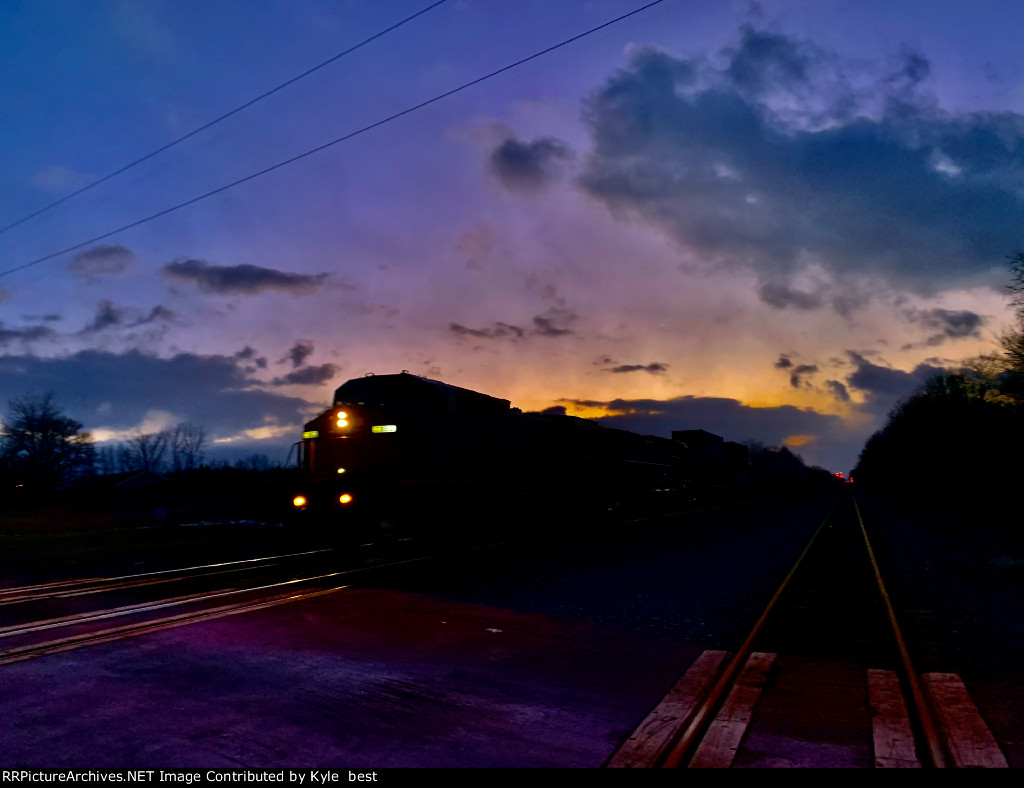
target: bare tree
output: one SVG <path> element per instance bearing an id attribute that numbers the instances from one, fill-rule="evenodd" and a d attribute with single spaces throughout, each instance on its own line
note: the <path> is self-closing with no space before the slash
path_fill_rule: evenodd
<path id="1" fill-rule="evenodd" d="M 101 475 L 108 475 L 116 473 L 118 469 L 117 449 L 113 446 L 107 445 L 96 450 L 96 460 L 95 464 L 96 472 Z"/>
<path id="2" fill-rule="evenodd" d="M 194 422 L 181 422 L 170 432 L 170 443 L 172 467 L 174 471 L 189 470 L 195 468 L 202 462 L 204 445 L 206 440 L 206 429 Z"/>
<path id="3" fill-rule="evenodd" d="M 1004 291 L 1010 296 L 1010 304 L 1017 309 L 1019 316 L 1024 317 L 1024 252 L 1019 252 L 1009 258 L 1008 267 L 1011 273 L 1012 281 L 1004 287 Z"/>
<path id="4" fill-rule="evenodd" d="M 1006 330 L 999 336 L 998 340 L 1003 352 L 1003 359 L 1008 369 L 1019 372 L 1024 372 L 1024 320 L 1020 320 L 1017 325 Z"/>
<path id="5" fill-rule="evenodd" d="M 1012 281 L 1003 289 L 1010 297 L 1010 304 L 1016 309 L 1017 321 L 1015 325 L 1005 330 L 998 338 L 1002 353 L 1001 359 L 1005 367 L 1003 391 L 1010 396 L 1024 400 L 1024 252 L 1019 252 L 1008 260 Z"/>
<path id="6" fill-rule="evenodd" d="M 118 472 L 128 472 L 138 470 L 132 449 L 127 445 L 121 442 L 117 449 L 117 464 Z"/>
<path id="7" fill-rule="evenodd" d="M 254 453 L 243 458 L 236 460 L 233 466 L 235 469 L 245 471 L 266 471 L 276 466 L 266 454 L 258 453 Z"/>
<path id="8" fill-rule="evenodd" d="M 170 441 L 170 431 L 165 430 L 146 434 L 138 431 L 127 441 L 127 449 L 130 455 L 131 469 L 157 472 L 161 469 Z"/>
<path id="9" fill-rule="evenodd" d="M 9 414 L 0 428 L 0 451 L 18 475 L 28 484 L 46 489 L 53 489 L 93 471 L 95 453 L 92 438 L 89 432 L 83 432 L 81 423 L 64 415 L 63 411 L 54 401 L 53 391 L 42 395 L 27 395 L 9 402 Z"/>

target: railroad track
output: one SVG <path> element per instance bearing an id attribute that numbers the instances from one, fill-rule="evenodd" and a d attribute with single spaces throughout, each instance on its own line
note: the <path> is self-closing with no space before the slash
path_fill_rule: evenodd
<path id="1" fill-rule="evenodd" d="M 123 639 L 335 593 L 402 568 L 530 542 L 542 537 L 443 549 L 406 555 L 372 550 L 349 560 L 349 566 L 333 570 L 339 560 L 335 549 L 314 550 L 111 577 L 82 578 L 0 589 L 0 666 Z M 186 593 L 174 593 L 170 588 L 194 586 L 198 581 L 206 587 Z M 125 596 L 141 593 L 152 596 L 144 601 L 125 601 Z M 223 584 L 229 577 L 238 582 Z"/>
<path id="2" fill-rule="evenodd" d="M 331 551 L 324 549 L 213 563 L 203 565 L 108 577 L 76 578 L 37 584 L 0 589 L 0 606 L 21 602 L 34 602 L 49 599 L 58 599 L 102 593 L 129 588 L 163 584 L 187 579 L 223 575 L 273 566 L 272 562 L 326 553 Z"/>
<path id="3" fill-rule="evenodd" d="M 300 571 L 329 556 L 332 550 L 312 550 L 109 577 L 89 577 L 7 588 L 0 591 L 0 666 L 177 626 L 319 595 L 323 586 L 341 573 Z"/>
<path id="4" fill-rule="evenodd" d="M 358 546 L 356 552 L 344 559 L 334 547 L 107 577 L 83 577 L 0 589 L 0 666 L 58 653 L 302 600 L 343 590 L 354 582 L 412 564 L 422 564 L 465 554 L 516 546 L 561 536 L 557 529 L 550 534 L 542 532 L 492 543 L 447 546 L 403 540 L 406 544 L 376 545 L 371 543 Z M 662 513 L 605 525 L 608 529 L 671 518 L 678 513 Z M 343 559 L 348 564 L 333 572 Z"/>
<path id="5" fill-rule="evenodd" d="M 613 768 L 725 768 L 741 766 L 872 766 L 876 768 L 959 767 L 1006 768 L 1007 762 L 958 676 L 950 673 L 919 674 L 913 663 L 913 646 L 907 642 L 857 502 L 852 494 L 841 497 L 821 524 L 736 651 L 705 651 L 605 764 Z"/>

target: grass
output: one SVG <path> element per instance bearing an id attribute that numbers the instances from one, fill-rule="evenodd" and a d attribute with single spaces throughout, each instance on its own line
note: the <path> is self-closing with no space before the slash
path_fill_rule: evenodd
<path id="1" fill-rule="evenodd" d="M 238 523 L 241 518 L 226 510 L 218 510 L 216 519 L 199 517 L 195 521 L 211 520 L 191 527 L 180 521 L 154 519 L 149 516 L 130 515 L 112 516 L 97 506 L 71 503 L 59 503 L 45 506 L 0 509 L 0 586 L 18 583 L 18 579 L 43 573 L 58 574 L 98 566 L 131 566 L 142 561 L 153 562 L 179 556 L 186 560 L 190 556 L 207 555 L 211 552 L 242 552 L 270 541 L 281 541 L 283 529 L 265 528 L 254 522 Z"/>

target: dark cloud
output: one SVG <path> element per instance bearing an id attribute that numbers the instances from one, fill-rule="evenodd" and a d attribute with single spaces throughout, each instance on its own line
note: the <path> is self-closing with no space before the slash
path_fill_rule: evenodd
<path id="1" fill-rule="evenodd" d="M 745 406 L 735 399 L 684 396 L 665 400 L 642 399 L 632 400 L 618 399 L 610 401 L 564 399 L 557 401 L 578 407 L 603 409 L 615 414 L 594 419 L 601 425 L 668 438 L 673 430 L 704 429 L 732 441 L 743 442 L 754 441 L 767 445 L 782 445 L 791 436 L 810 436 L 811 440 L 798 447 L 798 452 L 810 464 L 847 472 L 853 466 L 864 442 L 874 427 L 852 431 L 841 417 L 794 406 L 760 407 Z"/>
<path id="2" fill-rule="evenodd" d="M 152 308 L 148 314 L 144 314 L 139 310 L 127 307 L 120 307 L 108 300 L 104 300 L 98 306 L 94 319 L 78 332 L 81 335 L 93 334 L 112 327 L 129 328 L 135 328 L 144 325 L 173 322 L 179 319 L 178 314 L 168 308 L 158 305 Z"/>
<path id="3" fill-rule="evenodd" d="M 160 305 L 156 305 L 145 317 L 140 320 L 138 324 L 142 324 L 158 322 L 172 322 L 180 319 L 180 315 L 176 312 Z"/>
<path id="4" fill-rule="evenodd" d="M 38 315 L 29 315 L 31 314 L 22 315 L 23 319 L 32 321 L 57 322 L 63 319 L 61 315 L 53 313 Z"/>
<path id="5" fill-rule="evenodd" d="M 807 292 L 795 289 L 786 284 L 779 282 L 766 282 L 759 288 L 759 294 L 762 301 L 775 308 L 779 309 L 790 307 L 802 310 L 810 310 L 820 308 L 824 300 L 824 291 Z"/>
<path id="6" fill-rule="evenodd" d="M 847 387 L 841 382 L 834 380 L 826 380 L 824 386 L 837 401 L 847 403 L 851 400 Z"/>
<path id="7" fill-rule="evenodd" d="M 822 52 L 806 42 L 796 42 L 784 36 L 747 27 L 743 31 L 742 43 L 736 49 L 730 50 L 726 70 L 732 85 L 745 94 L 757 96 L 780 90 L 797 90 L 807 84 L 810 70 L 822 59 Z"/>
<path id="8" fill-rule="evenodd" d="M 295 370 L 284 376 L 273 378 L 272 385 L 279 386 L 296 384 L 301 385 L 314 385 L 327 382 L 335 378 L 340 367 L 334 364 L 328 363 L 318 366 L 311 366 Z"/>
<path id="9" fill-rule="evenodd" d="M 653 374 L 658 374 L 666 372 L 669 365 L 658 362 L 653 362 L 648 364 L 626 364 L 620 365 L 604 370 L 611 373 L 627 373 L 641 371 L 647 372 Z"/>
<path id="10" fill-rule="evenodd" d="M 489 157 L 489 167 L 506 188 L 515 191 L 535 191 L 543 187 L 552 178 L 552 163 L 571 157 L 571 150 L 568 145 L 557 139 L 548 137 L 526 142 L 511 137 L 506 139 L 496 147 Z"/>
<path id="11" fill-rule="evenodd" d="M 122 273 L 131 266 L 135 259 L 134 253 L 127 247 L 120 245 L 104 245 L 94 247 L 76 255 L 70 263 L 70 269 L 76 275 L 89 280 L 104 277 L 116 276 Z"/>
<path id="12" fill-rule="evenodd" d="M 803 386 L 807 386 L 806 378 L 819 371 L 817 365 L 813 365 L 802 364 L 794 367 L 790 373 L 790 383 L 793 388 L 799 388 Z"/>
<path id="13" fill-rule="evenodd" d="M 756 270 L 762 299 L 776 308 L 856 307 L 839 289 L 853 275 L 926 294 L 946 286 L 985 280 L 1020 241 L 1020 217 L 1024 211 L 1024 116 L 1010 112 L 944 113 L 920 87 L 929 69 L 921 56 L 905 51 L 891 72 L 868 74 L 866 64 L 848 65 L 816 47 L 793 38 L 745 28 L 738 45 L 713 58 L 677 58 L 651 48 L 636 49 L 629 62 L 587 100 L 584 113 L 594 141 L 579 184 L 619 217 L 639 219 L 656 227 L 710 265 Z"/>
<path id="14" fill-rule="evenodd" d="M 449 331 L 459 335 L 485 339 L 498 339 L 505 338 L 520 339 L 524 337 L 526 333 L 525 329 L 512 325 L 500 322 L 495 322 L 491 328 L 477 329 L 472 329 L 457 323 L 449 323 Z"/>
<path id="15" fill-rule="evenodd" d="M 568 402 L 578 407 L 587 408 L 604 408 L 609 404 L 605 401 L 593 400 L 571 399 L 564 398 L 559 401 Z"/>
<path id="16" fill-rule="evenodd" d="M 42 358 L 32 355 L 0 356 L 0 390 L 14 397 L 23 393 L 53 390 L 58 403 L 88 428 L 128 429 L 139 425 L 149 410 L 169 411 L 177 418 L 196 422 L 207 428 L 214 439 L 263 425 L 293 425 L 300 430 L 310 407 L 305 400 L 251 388 L 256 382 L 247 375 L 236 360 L 225 356 L 182 353 L 167 359 L 133 350 L 120 354 L 90 350 L 58 358 Z"/>
<path id="17" fill-rule="evenodd" d="M 309 340 L 298 340 L 281 361 L 291 361 L 293 368 L 297 368 L 302 367 L 306 360 L 311 356 L 314 351 L 314 343 Z"/>
<path id="18" fill-rule="evenodd" d="M 846 318 L 850 318 L 853 312 L 857 309 L 863 308 L 870 301 L 873 294 L 869 293 L 853 293 L 847 290 L 842 292 L 835 292 L 830 295 L 829 302 L 833 309 L 840 315 Z"/>
<path id="19" fill-rule="evenodd" d="M 260 356 L 256 350 L 250 346 L 246 346 L 240 351 L 235 354 L 232 358 L 252 363 L 254 368 L 263 369 L 267 368 L 268 364 L 268 359 L 264 356 Z"/>
<path id="20" fill-rule="evenodd" d="M 824 437 L 838 432 L 842 424 L 839 417 L 793 406 L 755 407 L 745 406 L 735 399 L 686 396 L 665 400 L 640 399 L 636 400 L 617 399 L 605 402 L 573 400 L 558 401 L 585 407 L 599 407 L 617 414 L 596 418 L 600 424 L 641 433 L 668 437 L 673 430 L 704 429 L 730 440 L 741 442 L 753 440 L 770 445 L 781 445 L 786 438 L 793 435 L 812 435 Z"/>
<path id="21" fill-rule="evenodd" d="M 567 326 L 579 319 L 577 315 L 569 309 L 552 308 L 542 315 L 532 317 L 533 328 L 529 330 L 518 326 L 497 321 L 487 328 L 475 329 L 456 323 L 450 323 L 448 329 L 451 333 L 483 339 L 506 339 L 519 340 L 528 336 L 559 337 L 575 333 Z"/>
<path id="22" fill-rule="evenodd" d="M 820 368 L 815 364 L 795 364 L 789 354 L 780 354 L 779 359 L 775 362 L 774 367 L 781 370 L 786 370 L 789 375 L 790 385 L 794 388 L 798 388 L 810 386 L 806 379 L 810 376 L 818 372 Z"/>
<path id="23" fill-rule="evenodd" d="M 97 313 L 93 320 L 82 329 L 80 333 L 85 334 L 97 332 L 113 326 L 117 326 L 121 325 L 124 319 L 124 314 L 122 310 L 116 306 L 110 301 L 105 300 L 98 305 Z"/>
<path id="24" fill-rule="evenodd" d="M 909 322 L 920 325 L 928 330 L 935 332 L 924 341 L 923 346 L 934 347 L 948 341 L 965 338 L 977 338 L 981 337 L 980 328 L 988 322 L 988 318 L 968 310 L 960 310 L 956 311 L 938 308 L 929 310 L 909 310 L 903 313 Z M 908 345 L 903 349 L 907 349 L 916 345 Z"/>
<path id="25" fill-rule="evenodd" d="M 859 390 L 866 398 L 858 407 L 863 410 L 876 415 L 883 415 L 889 412 L 899 400 L 909 395 L 931 377 L 943 372 L 943 368 L 924 363 L 917 365 L 912 371 L 908 372 L 872 363 L 861 353 L 852 350 L 846 352 L 854 366 L 854 370 L 846 378 L 846 383 L 849 388 Z"/>
<path id="26" fill-rule="evenodd" d="M 202 260 L 188 259 L 165 264 L 161 271 L 167 276 L 175 280 L 196 285 L 205 292 L 227 295 L 254 295 L 265 291 L 272 290 L 298 295 L 310 295 L 326 284 L 328 274 L 323 273 L 312 275 L 290 273 L 248 264 L 229 266 L 217 266 Z"/>
<path id="27" fill-rule="evenodd" d="M 0 347 L 5 347 L 11 343 L 20 342 L 31 342 L 41 340 L 53 340 L 57 335 L 53 330 L 47 326 L 38 325 L 21 328 L 6 328 L 1 320 L 0 323 Z"/>
<path id="28" fill-rule="evenodd" d="M 552 308 L 543 315 L 533 317 L 534 329 L 533 334 L 548 337 L 558 337 L 575 333 L 567 327 L 578 319 L 578 315 L 568 309 Z"/>
<path id="29" fill-rule="evenodd" d="M 896 72 L 885 79 L 887 83 L 902 91 L 912 91 L 931 74 L 931 65 L 924 56 L 904 46 L 901 59 L 901 65 Z"/>

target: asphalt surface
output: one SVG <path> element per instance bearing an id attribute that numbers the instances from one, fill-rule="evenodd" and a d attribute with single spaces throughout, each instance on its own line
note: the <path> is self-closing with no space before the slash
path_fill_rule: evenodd
<path id="1" fill-rule="evenodd" d="M 735 649 L 835 498 L 742 505 L 623 525 L 397 568 L 327 596 L 0 667 L 0 767 L 176 768 L 600 767 L 704 649 Z M 869 499 L 861 503 L 898 606 L 911 610 L 903 625 L 918 647 L 919 669 L 960 672 L 1012 766 L 1024 766 L 1024 684 L 1021 680 L 1024 544 L 1018 536 L 976 524 L 934 522 L 895 515 Z M 824 723 L 795 712 L 785 686 L 753 728 L 739 767 L 816 765 L 865 765 L 871 754 L 865 742 L 839 740 L 834 753 L 802 746 Z"/>
<path id="2" fill-rule="evenodd" d="M 733 507 L 591 533 L 392 572 L 371 586 L 346 589 L 329 596 L 0 667 L 1 758 L 3 767 L 340 767 L 599 767 L 704 649 L 734 647 L 830 506 L 830 499 L 809 502 Z"/>
<path id="3" fill-rule="evenodd" d="M 1012 767 L 1024 767 L 1024 596 L 1024 532 L 1012 512 L 1000 523 L 945 520 L 939 517 L 897 513 L 866 496 L 859 497 L 869 530 L 887 569 L 894 603 L 901 612 L 900 621 L 913 648 L 913 656 L 918 672 L 952 672 L 961 676 Z"/>

